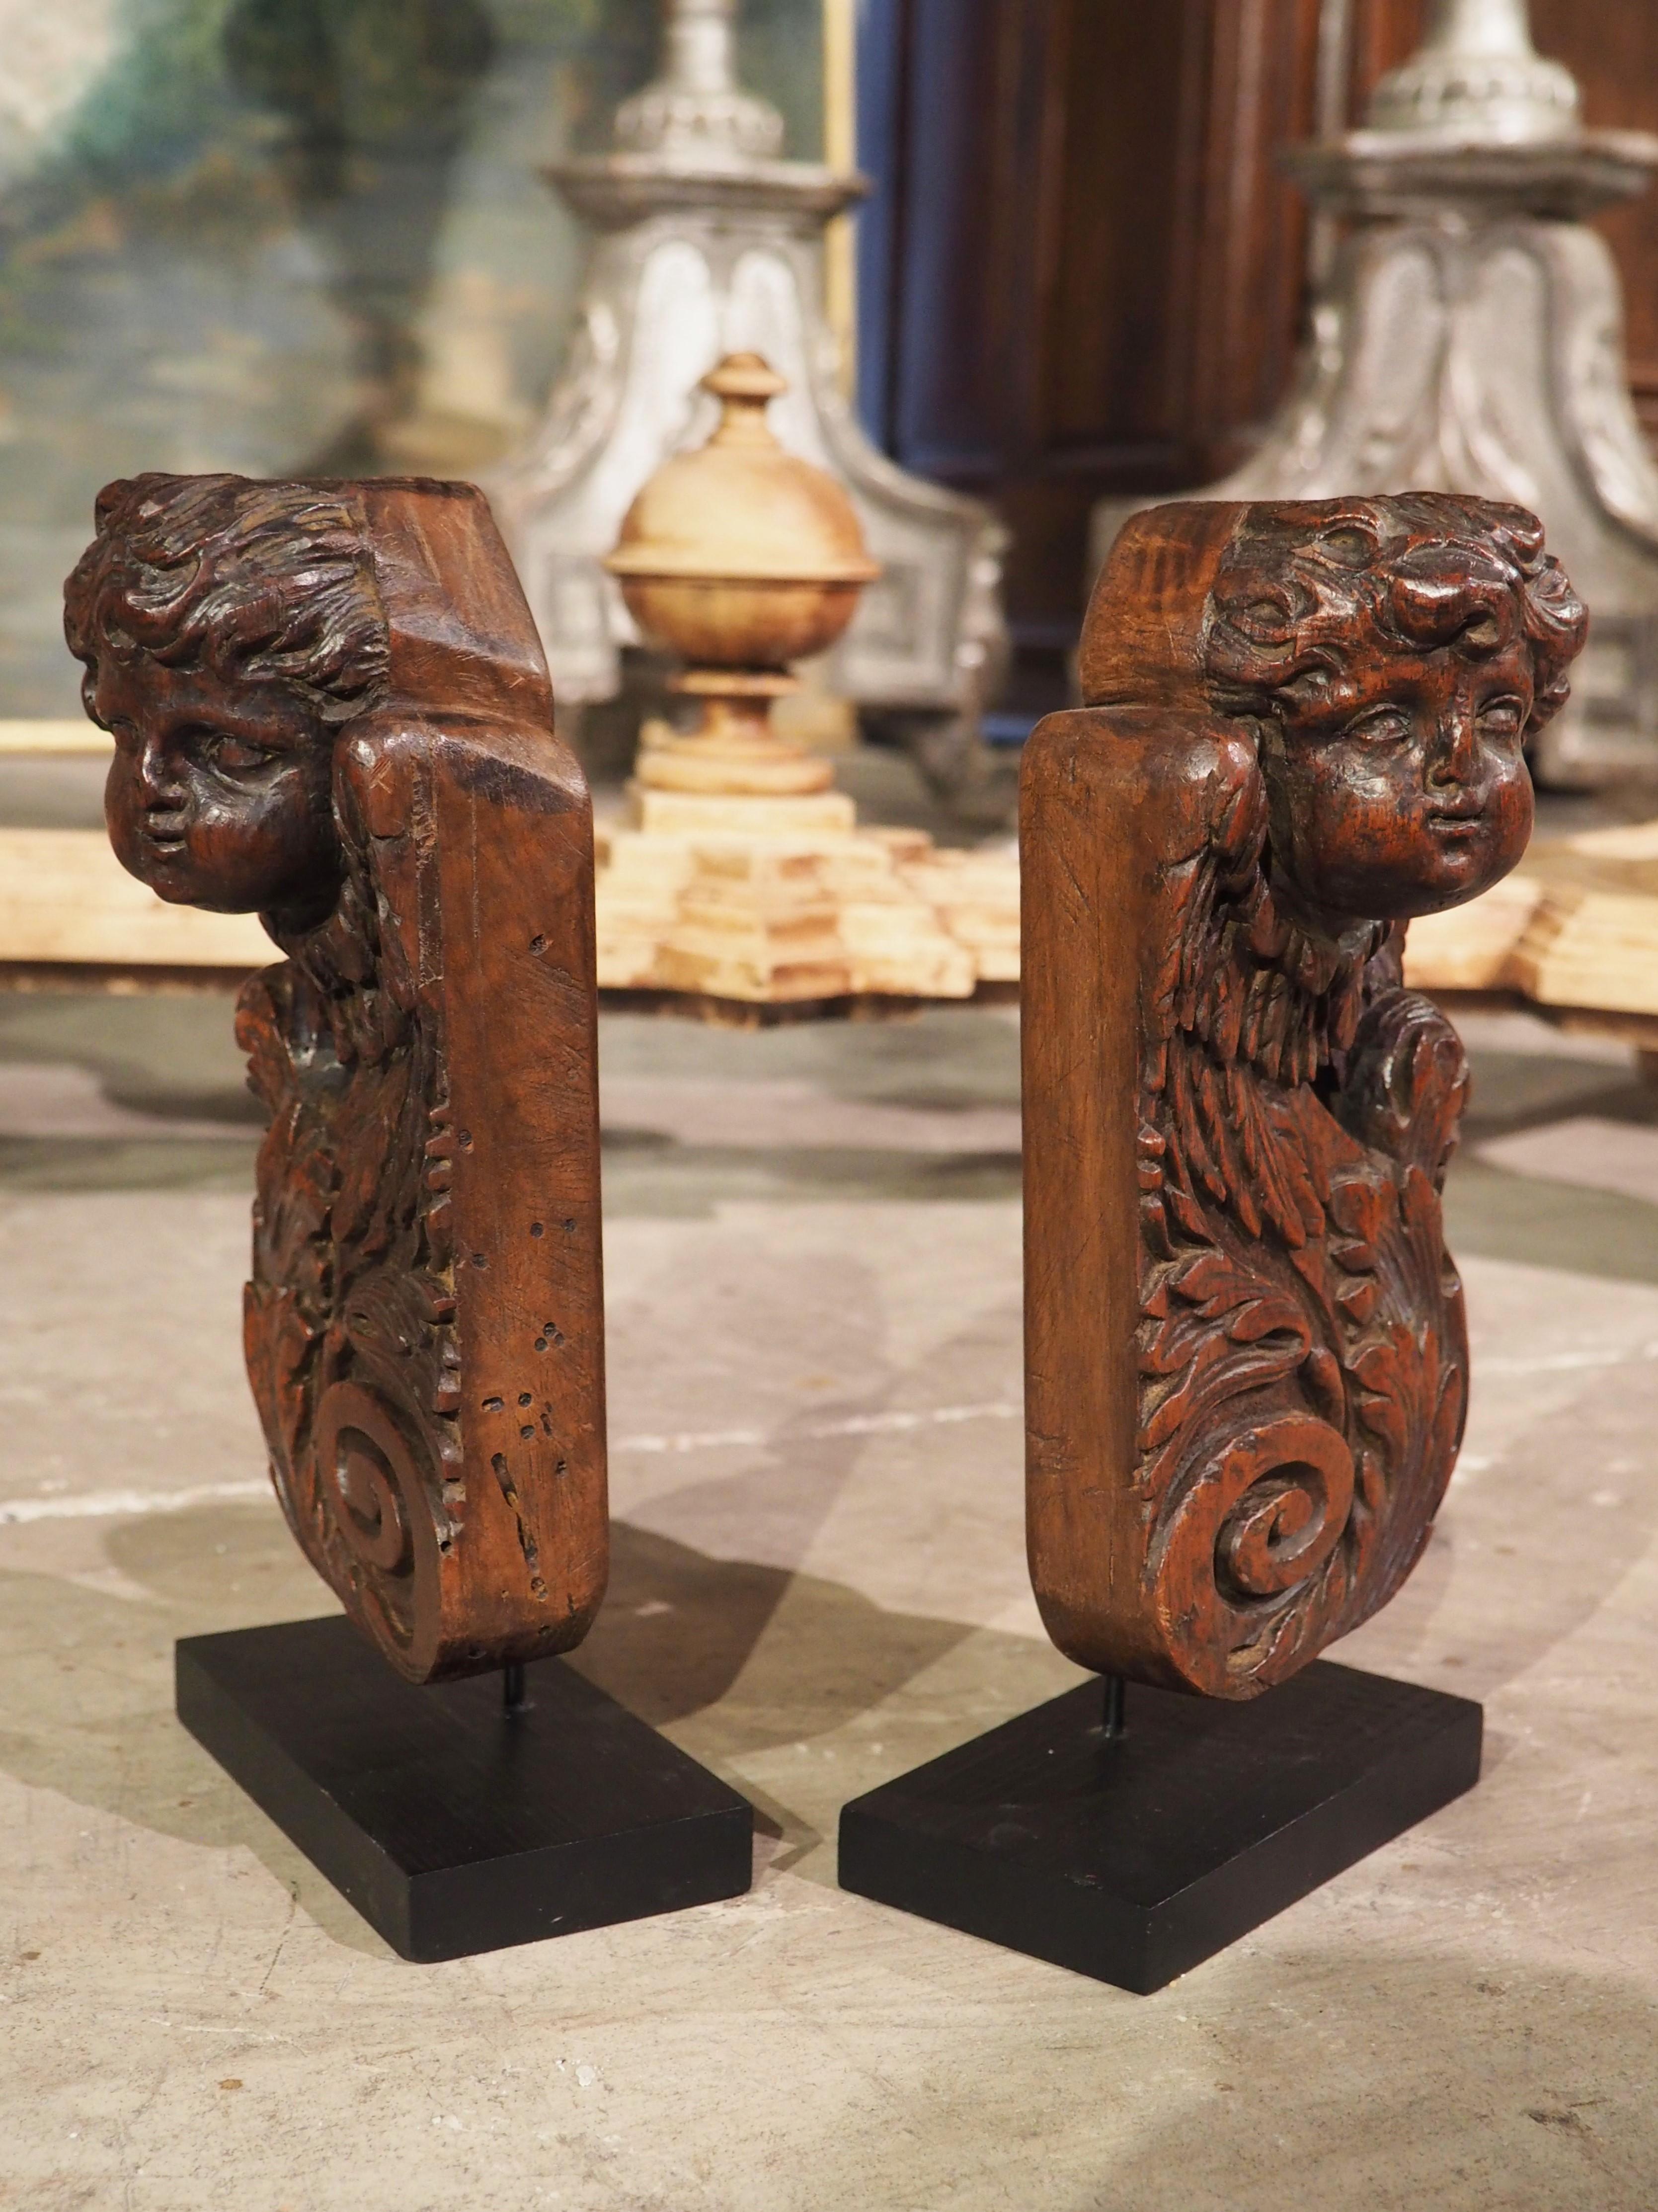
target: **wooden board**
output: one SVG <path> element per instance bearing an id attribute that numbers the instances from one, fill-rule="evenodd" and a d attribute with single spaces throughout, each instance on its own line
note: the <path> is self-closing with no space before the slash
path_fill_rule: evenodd
<path id="1" fill-rule="evenodd" d="M 9 963 L 63 963 L 131 969 L 149 966 L 228 970 L 245 975 L 281 957 L 254 915 L 220 915 L 165 902 L 120 866 L 102 832 L 86 830 L 0 829 L 0 962 Z"/>
<path id="2" fill-rule="evenodd" d="M 85 757 L 109 758 L 114 751 L 113 741 L 107 733 L 85 719 L 43 720 L 0 719 L 0 757 Z"/>

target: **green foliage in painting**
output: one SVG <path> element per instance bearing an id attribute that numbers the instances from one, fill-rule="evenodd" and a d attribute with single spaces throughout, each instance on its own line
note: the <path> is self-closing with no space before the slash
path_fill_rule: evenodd
<path id="1" fill-rule="evenodd" d="M 416 149 L 440 155 L 457 141 L 465 125 L 467 95 L 490 64 L 495 46 L 494 23 L 480 0 L 233 0 L 223 28 L 223 51 L 232 81 L 244 94 L 285 118 L 313 172 L 313 189 L 338 189 L 334 173 L 354 149 Z"/>
<path id="2" fill-rule="evenodd" d="M 197 157 L 211 137 L 235 126 L 234 103 L 225 81 L 222 55 L 223 27 L 233 0 L 127 0 L 125 25 L 114 60 L 72 121 L 54 169 L 78 172 L 96 186 L 165 172 Z"/>
<path id="3" fill-rule="evenodd" d="M 240 467 L 256 474 L 437 465 L 417 439 L 459 423 L 472 441 L 441 447 L 441 466 L 466 473 L 525 430 L 556 372 L 581 264 L 579 228 L 542 179 L 546 163 L 608 146 L 614 108 L 659 66 L 664 0 L 106 0 L 88 13 L 85 48 L 54 47 L 54 74 L 13 103 L 21 122 L 0 143 L 0 714 L 74 712 L 73 671 L 63 654 L 55 592 L 40 586 L 79 542 L 99 483 L 139 468 Z M 788 154 L 809 161 L 821 149 L 821 0 L 738 0 L 739 76 L 784 111 Z M 27 75 L 27 47 L 0 65 Z"/>
<path id="4" fill-rule="evenodd" d="M 30 202 L 102 191 L 179 172 L 212 151 L 250 165 L 260 161 L 272 118 L 280 118 L 315 161 L 325 165 L 344 149 L 427 143 L 439 158 L 467 126 L 467 95 L 497 54 L 539 50 L 562 58 L 576 141 L 592 147 L 604 137 L 614 103 L 651 76 L 659 58 L 661 13 L 659 0 L 125 0 L 115 52 L 33 179 Z M 790 154 L 812 159 L 821 145 L 819 0 L 743 0 L 739 19 L 743 77 L 784 109 Z"/>

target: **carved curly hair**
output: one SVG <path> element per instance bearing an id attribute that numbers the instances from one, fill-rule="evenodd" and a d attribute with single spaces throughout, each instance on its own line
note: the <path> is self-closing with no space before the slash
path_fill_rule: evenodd
<path id="1" fill-rule="evenodd" d="M 95 503 L 96 535 L 65 586 L 65 633 L 70 652 L 86 665 L 88 699 L 101 656 L 131 659 L 143 654 L 173 669 L 206 669 L 222 679 L 276 682 L 290 687 L 328 727 L 349 720 L 374 705 L 386 687 L 390 661 L 389 627 L 376 585 L 363 515 L 349 486 L 261 482 L 228 474 L 188 476 L 149 473 L 106 485 Z"/>
<path id="2" fill-rule="evenodd" d="M 1588 618 L 1558 561 L 1544 551 L 1543 526 L 1525 508 L 1453 495 L 1412 494 L 1387 499 L 1332 501 L 1309 510 L 1321 522 L 1309 532 L 1309 507 L 1257 506 L 1224 558 L 1209 603 L 1205 672 L 1215 705 L 1224 713 L 1293 718 L 1297 708 L 1337 699 L 1352 678 L 1353 663 L 1373 653 L 1449 647 L 1475 660 L 1501 651 L 1521 634 L 1531 649 L 1534 699 L 1527 732 L 1539 729 L 1570 695 L 1565 672 L 1584 642 Z"/>

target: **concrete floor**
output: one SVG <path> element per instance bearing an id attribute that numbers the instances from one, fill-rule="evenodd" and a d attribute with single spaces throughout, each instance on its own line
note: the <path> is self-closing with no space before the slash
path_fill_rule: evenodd
<path id="1" fill-rule="evenodd" d="M 616 1576 L 581 1666 L 753 1797 L 763 1818 L 756 1889 L 734 1904 L 436 1968 L 398 1962 L 178 1728 L 170 1713 L 170 1646 L 179 1634 L 325 1609 L 265 1492 L 236 1340 L 252 1139 L 221 999 L 0 1000 L 0 2203 L 138 2212 L 716 2208 L 721 2212 L 1280 2206 L 1649 2209 L 1658 2199 L 1654 2080 L 1655 1656 L 1658 1655 L 1658 1133 L 1654 1101 L 1615 1050 L 1583 1054 L 1519 1018 L 1477 1026 L 1479 1102 L 1450 1199 L 1480 1362 L 1473 1431 L 1439 1536 L 1407 1590 L 1346 1656 L 1485 1700 L 1491 1751 L 1480 1790 L 1157 1997 L 1139 2000 L 841 1895 L 831 1840 L 841 1801 L 1076 1680 L 1042 1638 L 1024 1581 L 1020 1527 L 1016 1027 L 1004 1013 L 942 1012 L 912 1024 L 733 1035 L 629 1018 L 604 1024 Z"/>
<path id="2" fill-rule="evenodd" d="M 1021 1523 L 1017 1026 L 1005 1012 L 942 1012 L 915 1023 L 738 1035 L 629 1018 L 604 1024 L 615 1579 L 580 1666 L 751 1796 L 762 1818 L 755 1890 L 735 1903 L 434 1968 L 397 1961 L 172 1719 L 171 1646 L 179 1635 L 327 1609 L 270 1500 L 237 1343 L 253 1140 L 224 999 L 0 998 L 0 2202 L 41 2212 L 1279 2212 L 1287 2201 L 1337 2212 L 1649 2212 L 1658 2203 L 1658 1102 L 1616 1048 L 1574 1046 L 1519 1017 L 1471 1024 L 1479 1094 L 1448 1203 L 1472 1303 L 1478 1363 L 1473 1428 L 1438 1535 L 1407 1589 L 1341 1656 L 1485 1701 L 1489 1754 L 1480 1789 L 1156 1997 L 1139 2000 L 840 1893 L 833 1832 L 841 1801 L 1078 1679 L 1042 1639 L 1024 1579 Z"/>

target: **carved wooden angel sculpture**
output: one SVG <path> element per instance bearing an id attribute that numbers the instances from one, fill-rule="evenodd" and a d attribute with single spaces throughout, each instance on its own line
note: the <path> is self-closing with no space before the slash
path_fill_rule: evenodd
<path id="1" fill-rule="evenodd" d="M 1440 1192 L 1467 1083 L 1450 1024 L 1400 981 L 1405 922 L 1474 896 L 1519 860 L 1532 823 L 1524 739 L 1563 703 L 1587 618 L 1530 514 L 1464 498 L 1426 495 L 1294 506 L 1174 505 L 1142 514 L 1121 536 L 1095 592 L 1080 654 L 1086 709 L 1049 719 L 1028 748 L 1023 794 L 1029 1543 L 1034 1582 L 1048 1631 L 1066 1655 L 1101 1672 L 1238 1699 L 1281 1681 L 1388 1601 L 1423 1551 L 1458 1449 L 1467 1395 L 1462 1292 L 1442 1241 Z"/>
<path id="2" fill-rule="evenodd" d="M 360 484 L 149 476 L 109 486 L 98 501 L 96 538 L 69 581 L 67 628 L 90 714 L 117 739 L 106 811 L 121 862 L 167 900 L 258 914 L 287 957 L 244 988 L 237 1030 L 271 1123 L 258 1160 L 253 1269 L 245 1303 L 247 1362 L 282 1506 L 306 1553 L 390 1662 L 411 1680 L 472 1673 L 578 1644 L 601 1598 L 607 1565 L 590 807 L 580 770 L 552 734 L 550 683 L 535 630 L 482 496 L 469 486 L 386 480 Z"/>

